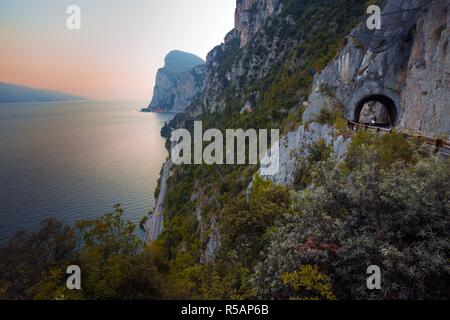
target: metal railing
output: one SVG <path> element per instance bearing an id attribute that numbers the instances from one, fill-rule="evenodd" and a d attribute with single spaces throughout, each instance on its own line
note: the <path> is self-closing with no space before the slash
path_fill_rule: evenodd
<path id="1" fill-rule="evenodd" d="M 431 147 L 434 147 L 435 151 L 447 156 L 450 156 L 450 141 L 444 139 L 436 138 L 432 138 L 421 135 L 415 134 L 410 134 L 390 128 L 386 128 L 355 122 L 348 120 L 348 127 L 350 130 L 355 132 L 363 130 L 364 131 L 372 131 L 378 133 L 383 133 L 388 134 L 397 133 L 405 135 L 408 139 L 412 139 L 422 141 Z"/>

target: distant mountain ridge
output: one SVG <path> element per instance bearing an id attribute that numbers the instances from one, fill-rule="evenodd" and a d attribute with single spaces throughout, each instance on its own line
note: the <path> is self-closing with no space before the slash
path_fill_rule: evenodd
<path id="1" fill-rule="evenodd" d="M 175 50 L 170 52 L 165 58 L 165 63 L 164 67 L 159 69 L 157 73 L 152 100 L 148 108 L 141 110 L 145 112 L 171 112 L 178 113 L 184 111 L 196 98 L 203 88 L 204 74 L 206 68 L 204 60 L 190 53 Z"/>
<path id="2" fill-rule="evenodd" d="M 66 101 L 85 100 L 86 98 L 51 90 L 38 89 L 9 83 L 0 82 L 0 103 L 8 103 L 31 102 L 43 102 L 62 101 Z"/>

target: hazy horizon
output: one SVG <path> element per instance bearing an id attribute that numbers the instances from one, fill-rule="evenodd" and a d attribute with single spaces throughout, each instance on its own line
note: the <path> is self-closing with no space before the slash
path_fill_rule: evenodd
<path id="1" fill-rule="evenodd" d="M 96 100 L 107 101 L 148 101 L 152 95 L 156 72 L 164 63 L 164 56 L 174 49 L 192 53 L 204 59 L 209 51 L 222 42 L 225 35 L 233 28 L 235 0 L 193 0 L 185 3 L 178 0 L 153 1 L 143 0 L 131 0 L 127 2 L 116 0 L 100 0 L 95 2 L 84 0 L 44 0 L 37 2 L 21 0 L 0 0 L 0 82 L 41 89 L 52 90 Z M 66 23 L 68 16 L 66 10 L 69 5 L 78 5 L 81 9 L 81 30 L 67 30 Z"/>

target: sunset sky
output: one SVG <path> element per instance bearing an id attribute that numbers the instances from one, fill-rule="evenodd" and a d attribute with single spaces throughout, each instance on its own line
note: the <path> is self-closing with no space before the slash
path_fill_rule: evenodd
<path id="1" fill-rule="evenodd" d="M 0 81 L 40 88 L 56 90 L 101 100 L 150 100 L 152 93 L 157 69 L 163 65 L 164 56 L 170 51 L 176 49 L 193 53 L 205 59 L 207 53 L 215 46 L 221 43 L 226 33 L 233 28 L 235 0 L 38 0 L 0 0 Z M 78 5 L 81 9 L 81 30 L 70 31 L 66 27 L 67 14 L 66 10 L 69 5 Z"/>

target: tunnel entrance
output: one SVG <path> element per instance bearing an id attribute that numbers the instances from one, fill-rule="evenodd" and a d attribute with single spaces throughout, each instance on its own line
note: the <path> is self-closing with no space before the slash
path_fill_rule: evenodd
<path id="1" fill-rule="evenodd" d="M 397 122 L 397 109 L 394 101 L 388 97 L 383 95 L 374 95 L 365 98 L 358 103 L 355 110 L 355 121 L 359 123 L 368 125 L 373 126 L 385 128 L 391 128 L 396 126 Z"/>

